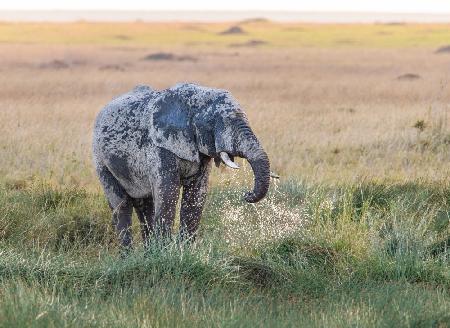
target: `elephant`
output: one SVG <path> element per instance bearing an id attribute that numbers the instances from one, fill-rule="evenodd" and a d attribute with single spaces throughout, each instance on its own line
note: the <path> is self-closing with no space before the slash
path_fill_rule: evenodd
<path id="1" fill-rule="evenodd" d="M 191 83 L 181 83 L 167 89 L 159 91 L 145 85 L 139 85 L 130 91 L 115 98 L 100 111 L 95 121 L 93 136 L 93 158 L 97 174 L 112 212 L 113 225 L 123 248 L 132 248 L 131 218 L 134 207 L 140 223 L 141 233 L 145 246 L 152 237 L 158 240 L 171 236 L 179 195 L 182 188 L 179 237 L 183 240 L 194 240 L 196 235 L 205 201 L 212 158 L 218 167 L 222 163 L 234 169 L 240 168 L 234 161 L 235 156 L 244 158 L 249 162 L 254 174 L 254 188 L 243 196 L 248 203 L 255 203 L 264 198 L 269 189 L 270 179 L 270 167 L 269 158 L 251 128 L 246 115 L 239 104 L 227 90 L 206 87 Z"/>

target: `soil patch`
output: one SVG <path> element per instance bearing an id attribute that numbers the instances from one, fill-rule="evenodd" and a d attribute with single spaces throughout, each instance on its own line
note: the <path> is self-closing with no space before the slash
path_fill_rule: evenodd
<path id="1" fill-rule="evenodd" d="M 125 71 L 125 67 L 124 67 L 120 65 L 106 65 L 99 67 L 99 70 L 104 71 Z"/>
<path id="2" fill-rule="evenodd" d="M 116 35 L 115 38 L 119 40 L 131 40 L 131 37 L 126 35 Z"/>
<path id="3" fill-rule="evenodd" d="M 197 59 L 193 57 L 189 56 L 179 56 L 172 53 L 160 52 L 156 53 L 150 54 L 144 57 L 143 60 L 154 61 L 196 61 Z"/>
<path id="4" fill-rule="evenodd" d="M 69 63 L 66 62 L 62 60 L 53 60 L 49 62 L 41 63 L 39 66 L 39 68 L 48 69 L 66 69 L 70 67 Z"/>
<path id="5" fill-rule="evenodd" d="M 405 74 L 399 75 L 397 78 L 397 80 L 408 81 L 421 79 L 421 76 L 417 74 L 411 73 L 407 73 Z"/>
<path id="6" fill-rule="evenodd" d="M 450 45 L 446 46 L 444 46 L 439 48 L 434 52 L 438 54 L 443 53 L 450 53 Z"/>
<path id="7" fill-rule="evenodd" d="M 260 40 L 249 40 L 249 41 L 242 43 L 234 43 L 230 44 L 230 47 L 255 47 L 268 44 L 266 41 Z"/>

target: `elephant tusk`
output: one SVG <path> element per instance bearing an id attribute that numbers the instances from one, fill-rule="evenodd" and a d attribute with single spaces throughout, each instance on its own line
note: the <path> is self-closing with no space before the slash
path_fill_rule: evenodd
<path id="1" fill-rule="evenodd" d="M 270 173 L 270 177 L 276 179 L 280 179 L 280 176 L 277 174 L 271 171 Z"/>
<path id="2" fill-rule="evenodd" d="M 225 164 L 231 168 L 235 169 L 239 169 L 240 167 L 230 159 L 228 154 L 225 152 L 220 152 L 220 156 L 221 158 L 224 163 Z"/>

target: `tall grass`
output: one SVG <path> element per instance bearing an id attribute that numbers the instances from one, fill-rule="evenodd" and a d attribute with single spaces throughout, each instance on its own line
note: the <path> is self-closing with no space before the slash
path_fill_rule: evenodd
<path id="1" fill-rule="evenodd" d="M 301 324 L 308 326 L 438 326 L 449 325 L 450 295 L 449 245 L 450 185 L 412 183 L 402 184 L 365 183 L 357 185 L 315 185 L 290 181 L 280 184 L 261 204 L 251 205 L 241 201 L 242 189 L 215 189 L 210 193 L 201 227 L 200 239 L 193 245 L 181 245 L 175 241 L 165 245 L 154 244 L 144 251 L 135 228 L 135 249 L 125 260 L 120 257 L 110 224 L 109 211 L 102 196 L 80 189 L 53 187 L 43 182 L 35 181 L 21 187 L 4 183 L 0 189 L 0 323 L 5 327 L 29 325 L 40 326 L 196 326 L 289 326 Z"/>
<path id="2" fill-rule="evenodd" d="M 435 54 L 436 47 L 447 44 L 449 31 L 442 25 L 320 25 L 257 23 L 241 23 L 246 35 L 220 35 L 230 24 L 93 24 L 80 22 L 72 24 L 0 24 L 0 73 L 0 326 L 84 327 L 249 326 L 378 327 L 450 327 L 450 297 L 449 293 L 450 193 L 448 59 L 447 54 Z M 230 90 L 246 111 L 253 128 L 270 156 L 272 169 L 284 177 L 294 177 L 272 187 L 268 198 L 253 206 L 242 201 L 243 185 L 252 183 L 251 170 L 235 174 L 222 169 L 214 169 L 198 242 L 188 246 L 176 242 L 142 248 L 138 224 L 134 224 L 135 249 L 126 259 L 121 258 L 110 222 L 110 212 L 99 188 L 91 162 L 91 133 L 94 116 L 111 98 L 143 82 L 161 90 L 180 81 L 189 81 Z M 143 60 L 150 54 L 162 51 L 193 60 L 153 61 Z M 256 47 L 244 43 L 253 39 L 267 42 Z M 397 79 L 408 73 L 419 77 L 413 80 Z"/>

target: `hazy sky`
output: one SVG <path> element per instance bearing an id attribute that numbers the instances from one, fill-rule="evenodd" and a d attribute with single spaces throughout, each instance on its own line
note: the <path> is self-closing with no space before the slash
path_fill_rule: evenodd
<path id="1" fill-rule="evenodd" d="M 96 9 L 111 10 L 267 10 L 290 11 L 349 11 L 378 12 L 423 13 L 450 13 L 450 0 L 289 0 L 224 0 L 220 1 L 214 0 L 161 0 L 157 1 L 153 0 L 92 0 L 1 0 L 0 5 L 0 9 L 13 10 L 92 10 Z"/>

